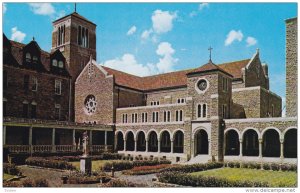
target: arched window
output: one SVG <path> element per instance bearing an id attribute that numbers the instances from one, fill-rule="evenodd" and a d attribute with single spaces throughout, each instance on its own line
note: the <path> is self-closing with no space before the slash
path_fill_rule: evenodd
<path id="1" fill-rule="evenodd" d="M 59 68 L 63 68 L 64 64 L 63 66 L 63 61 L 59 61 L 58 66 Z"/>
<path id="2" fill-rule="evenodd" d="M 202 117 L 202 112 L 201 114 L 202 108 L 200 107 L 202 107 L 199 103 L 197 108 L 198 112 L 198 118 L 201 117 Z"/>
<path id="3" fill-rule="evenodd" d="M 203 104 L 203 117 L 206 117 L 206 104 Z"/>
<path id="4" fill-rule="evenodd" d="M 58 64 L 57 65 L 57 60 L 55 59 L 52 60 L 52 65 L 56 67 Z"/>
<path id="5" fill-rule="evenodd" d="M 26 53 L 26 62 L 31 62 L 31 54 L 30 53 Z"/>

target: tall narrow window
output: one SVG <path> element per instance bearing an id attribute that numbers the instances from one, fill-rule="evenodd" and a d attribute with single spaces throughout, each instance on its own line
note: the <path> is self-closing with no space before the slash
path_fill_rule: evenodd
<path id="1" fill-rule="evenodd" d="M 227 117 L 227 105 L 225 104 L 221 107 L 223 107 L 222 111 L 222 115 L 225 120 Z"/>
<path id="2" fill-rule="evenodd" d="M 36 106 L 37 106 L 35 102 L 34 101 L 31 105 L 31 118 L 36 118 L 36 109 L 37 111 Z"/>
<path id="3" fill-rule="evenodd" d="M 169 110 L 167 113 L 167 122 L 170 122 L 171 120 L 171 112 Z"/>
<path id="4" fill-rule="evenodd" d="M 147 115 L 149 114 L 145 113 L 145 122 L 148 122 L 147 118 L 148 116 Z"/>
<path id="5" fill-rule="evenodd" d="M 176 119 L 174 120 L 179 121 L 179 112 L 180 111 L 176 110 Z"/>
<path id="6" fill-rule="evenodd" d="M 59 26 L 58 29 L 58 34 L 57 32 L 58 36 L 57 38 L 58 38 L 57 42 L 58 40 L 58 45 L 59 45 L 62 43 L 60 42 L 61 38 L 61 30 Z"/>
<path id="7" fill-rule="evenodd" d="M 81 26 L 78 26 L 78 45 L 81 45 Z"/>
<path id="8" fill-rule="evenodd" d="M 29 88 L 29 75 L 25 75 L 24 78 L 24 90 L 26 90 L 26 92 Z"/>
<path id="9" fill-rule="evenodd" d="M 52 62 L 52 66 L 53 66 L 57 67 L 58 65 L 58 63 L 56 59 L 53 59 Z"/>
<path id="10" fill-rule="evenodd" d="M 131 114 L 131 123 L 134 123 L 134 114 Z"/>
<path id="11" fill-rule="evenodd" d="M 22 113 L 23 117 L 24 118 L 28 118 L 28 103 L 27 102 L 23 102 L 23 115 Z"/>
<path id="12" fill-rule="evenodd" d="M 63 68 L 64 66 L 63 61 L 59 61 L 58 66 L 59 68 Z"/>
<path id="13" fill-rule="evenodd" d="M 155 122 L 155 112 L 152 112 L 152 122 Z"/>
<path id="14" fill-rule="evenodd" d="M 206 117 L 206 111 L 207 109 L 206 104 L 203 104 L 203 117 Z"/>
<path id="15" fill-rule="evenodd" d="M 37 91 L 38 87 L 38 79 L 36 77 L 32 77 L 32 91 Z"/>
<path id="16" fill-rule="evenodd" d="M 167 111 L 164 111 L 164 122 L 168 121 L 167 120 Z"/>
<path id="17" fill-rule="evenodd" d="M 181 109 L 179 112 L 180 116 L 179 114 L 179 121 L 183 121 L 183 111 Z"/>
<path id="18" fill-rule="evenodd" d="M 61 107 L 60 104 L 55 104 L 55 118 L 56 120 L 60 120 Z"/>
<path id="19" fill-rule="evenodd" d="M 275 109 L 273 104 L 272 107 L 272 117 L 275 117 Z"/>
<path id="20" fill-rule="evenodd" d="M 159 118 L 159 114 L 160 113 L 156 112 L 156 122 L 160 121 L 158 120 Z"/>
<path id="21" fill-rule="evenodd" d="M 31 54 L 30 53 L 26 53 L 26 62 L 31 62 Z"/>
<path id="22" fill-rule="evenodd" d="M 88 48 L 89 46 L 89 36 L 88 29 L 86 29 L 86 46 L 84 46 Z"/>
<path id="23" fill-rule="evenodd" d="M 61 80 L 55 80 L 55 94 L 57 95 L 61 95 Z"/>
<path id="24" fill-rule="evenodd" d="M 138 115 L 139 114 L 135 113 L 135 123 L 139 122 L 138 121 Z"/>
<path id="25" fill-rule="evenodd" d="M 197 109 L 198 113 L 197 111 L 198 117 L 198 118 L 202 117 L 202 105 L 200 104 L 198 104 Z"/>
<path id="26" fill-rule="evenodd" d="M 5 69 L 3 72 L 3 88 L 6 89 L 8 85 L 8 79 L 7 72 Z"/>

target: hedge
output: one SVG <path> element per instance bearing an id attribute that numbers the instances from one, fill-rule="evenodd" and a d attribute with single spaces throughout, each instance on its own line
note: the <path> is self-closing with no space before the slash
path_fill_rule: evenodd
<path id="1" fill-rule="evenodd" d="M 214 177 L 194 176 L 187 174 L 179 172 L 165 172 L 157 175 L 158 178 L 160 182 L 176 184 L 184 186 L 201 187 L 269 187 L 269 184 L 264 182 L 241 181 L 229 181 L 226 179 L 218 178 Z"/>
<path id="2" fill-rule="evenodd" d="M 270 170 L 277 171 L 281 170 L 282 171 L 297 171 L 297 165 L 295 164 L 290 164 L 284 163 L 286 164 L 274 163 L 269 163 L 251 162 L 228 162 L 224 163 L 225 168 L 226 167 L 235 168 L 240 168 L 259 169 Z"/>
<path id="3" fill-rule="evenodd" d="M 27 158 L 25 162 L 28 165 L 37 166 L 49 168 L 64 169 L 70 170 L 74 170 L 76 168 L 73 165 L 65 161 L 55 160 L 49 159 L 38 157 L 29 157 L 31 158 Z"/>
<path id="4" fill-rule="evenodd" d="M 223 167 L 223 163 L 217 162 L 209 162 L 211 163 L 199 164 L 185 165 L 181 165 L 169 168 L 163 169 L 162 172 L 177 172 L 188 173 L 202 171 L 216 168 L 220 168 Z"/>
<path id="5" fill-rule="evenodd" d="M 112 165 L 115 171 L 119 171 L 131 169 L 134 167 L 139 166 L 151 166 L 163 164 L 171 164 L 171 161 L 167 160 L 163 160 L 159 161 L 158 160 L 155 160 L 151 161 L 129 161 L 113 162 L 109 162 L 105 163 L 103 167 L 101 168 L 105 171 L 111 171 Z"/>

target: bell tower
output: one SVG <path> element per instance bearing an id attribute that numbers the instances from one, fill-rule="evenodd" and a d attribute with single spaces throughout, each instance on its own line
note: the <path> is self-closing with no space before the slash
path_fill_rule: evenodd
<path id="1" fill-rule="evenodd" d="M 66 59 L 66 66 L 68 71 L 72 77 L 72 91 L 71 100 L 71 120 L 74 120 L 74 97 L 75 83 L 76 79 L 85 66 L 89 61 L 91 56 L 96 61 L 96 24 L 88 20 L 76 12 L 76 7 L 74 12 L 68 15 L 58 19 L 53 22 L 52 41 L 52 45 L 51 52 L 53 52 L 58 49 L 59 49 Z"/>

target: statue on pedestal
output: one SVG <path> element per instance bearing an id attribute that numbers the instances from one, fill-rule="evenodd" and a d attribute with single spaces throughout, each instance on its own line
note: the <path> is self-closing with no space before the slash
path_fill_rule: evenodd
<path id="1" fill-rule="evenodd" d="M 88 133 L 86 130 L 83 134 L 82 138 L 83 144 L 83 154 L 80 159 L 80 171 L 85 174 L 90 175 L 92 170 L 92 161 L 90 156 L 89 158 L 89 153 L 88 142 L 89 140 Z"/>
<path id="2" fill-rule="evenodd" d="M 83 134 L 83 157 L 88 157 L 89 154 L 88 145 L 89 138 L 87 132 L 86 130 Z"/>

